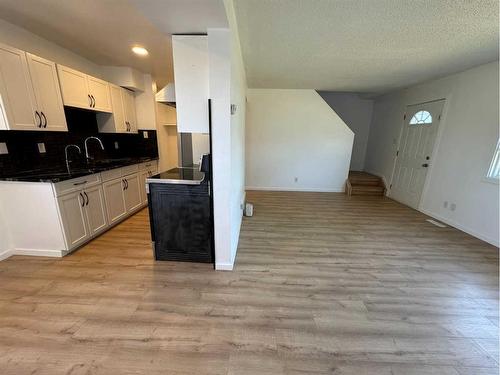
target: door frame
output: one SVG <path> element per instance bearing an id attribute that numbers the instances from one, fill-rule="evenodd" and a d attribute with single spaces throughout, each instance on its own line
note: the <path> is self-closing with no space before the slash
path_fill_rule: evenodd
<path id="1" fill-rule="evenodd" d="M 423 203 L 426 199 L 429 188 L 431 177 L 433 172 L 436 159 L 440 146 L 446 123 L 447 114 L 452 95 L 450 92 L 449 94 L 432 99 L 420 101 L 416 100 L 411 104 L 406 104 L 403 111 L 401 126 L 398 138 L 396 152 L 394 152 L 393 163 L 390 180 L 389 188 L 387 194 L 388 197 L 392 198 L 391 193 L 395 170 L 398 157 L 397 153 L 400 149 L 404 127 L 407 125 L 405 116 L 407 107 L 416 105 L 420 105 L 444 100 L 444 102 L 440 120 L 431 156 L 431 162 L 426 175 L 425 180 L 417 207 L 417 211 L 424 212 Z"/>

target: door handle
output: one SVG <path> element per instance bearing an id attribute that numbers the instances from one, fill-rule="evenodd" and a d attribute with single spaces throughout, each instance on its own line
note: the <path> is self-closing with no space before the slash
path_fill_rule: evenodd
<path id="1" fill-rule="evenodd" d="M 88 206 L 89 202 L 89 198 L 87 193 L 86 192 L 82 193 L 84 194 L 86 198 L 86 202 L 85 205 Z"/>
<path id="2" fill-rule="evenodd" d="M 92 107 L 92 100 L 90 94 L 88 94 L 89 103 L 89 107 Z"/>
<path id="3" fill-rule="evenodd" d="M 85 203 L 85 199 L 82 194 L 83 193 L 79 193 L 81 200 L 80 205 L 81 203 L 81 207 L 84 207 Z"/>
<path id="4" fill-rule="evenodd" d="M 126 180 L 122 179 L 123 189 L 124 192 L 126 190 L 126 186 L 125 181 Z"/>
<path id="5" fill-rule="evenodd" d="M 43 112 L 42 110 L 41 113 L 40 111 L 42 117 L 44 121 L 43 128 L 46 128 L 47 127 L 47 123 L 48 123 L 47 119 L 44 113 Z"/>
<path id="6" fill-rule="evenodd" d="M 424 163 L 425 164 L 421 164 L 423 165 L 421 166 L 426 168 L 430 165 L 428 163 Z"/>
<path id="7" fill-rule="evenodd" d="M 40 128 L 41 128 L 42 120 L 40 115 L 37 110 L 36 112 L 35 110 L 35 114 L 38 119 L 38 123 L 35 125 Z"/>
<path id="8" fill-rule="evenodd" d="M 125 179 L 126 186 L 126 190 L 128 190 L 129 184 L 128 186 L 128 181 L 129 180 Z"/>
<path id="9" fill-rule="evenodd" d="M 95 106 L 96 102 L 94 97 L 93 96 L 92 94 L 91 97 L 93 102 L 93 106 L 92 104 L 93 108 L 95 108 Z"/>

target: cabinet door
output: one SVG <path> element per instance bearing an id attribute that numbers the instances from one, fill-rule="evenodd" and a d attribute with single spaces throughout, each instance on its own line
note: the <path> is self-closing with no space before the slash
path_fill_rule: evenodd
<path id="1" fill-rule="evenodd" d="M 139 175 L 140 192 L 141 196 L 141 200 L 142 204 L 148 203 L 147 202 L 146 184 L 146 180 L 150 175 L 148 170 L 144 171 L 141 171 Z"/>
<path id="2" fill-rule="evenodd" d="M 80 191 L 61 196 L 58 199 L 58 203 L 64 229 L 68 250 L 77 246 L 86 241 L 89 237 L 89 233 L 87 225 L 84 204 L 85 206 L 85 199 L 81 191 Z"/>
<path id="3" fill-rule="evenodd" d="M 123 101 L 122 96 L 122 88 L 117 86 L 111 85 L 110 90 L 111 94 L 111 98 L 113 110 L 114 123 L 116 132 L 127 132 L 127 128 L 125 122 L 125 118 Z"/>
<path id="4" fill-rule="evenodd" d="M 177 123 L 178 132 L 199 133 L 209 133 L 208 114 L 209 82 L 208 43 L 207 36 L 193 35 L 173 35 L 172 42 L 174 71 Z"/>
<path id="5" fill-rule="evenodd" d="M 90 109 L 90 100 L 86 74 L 58 64 L 57 66 L 63 101 L 64 105 L 81 108 Z"/>
<path id="6" fill-rule="evenodd" d="M 137 122 L 135 104 L 135 99 L 134 92 L 126 89 L 122 89 L 122 97 L 123 101 L 125 118 L 125 122 L 128 122 L 129 126 L 129 132 L 133 133 L 137 133 Z"/>
<path id="7" fill-rule="evenodd" d="M 36 130 L 40 120 L 35 114 L 36 107 L 35 98 L 27 64 L 25 52 L 0 44 L 0 97 L 2 104 L 8 123 L 8 128 L 16 130 Z"/>
<path id="8" fill-rule="evenodd" d="M 89 93 L 92 97 L 93 100 L 92 109 L 105 112 L 112 112 L 112 107 L 111 100 L 110 96 L 109 83 L 107 82 L 91 76 L 88 76 L 88 83 Z"/>
<path id="9" fill-rule="evenodd" d="M 106 207 L 107 216 L 110 224 L 120 220 L 127 214 L 124 195 L 125 184 L 121 178 L 105 182 L 103 185 Z"/>
<path id="10" fill-rule="evenodd" d="M 125 194 L 125 200 L 127 211 L 128 212 L 132 211 L 140 207 L 142 203 L 141 193 L 140 190 L 139 175 L 137 174 L 129 175 L 124 178 L 126 182 L 126 188 L 124 192 Z"/>
<path id="11" fill-rule="evenodd" d="M 96 186 L 92 188 L 85 189 L 84 193 L 86 200 L 86 205 L 85 207 L 89 230 L 90 236 L 93 236 L 103 230 L 107 227 L 107 218 L 104 197 L 103 190 L 101 186 Z"/>
<path id="12" fill-rule="evenodd" d="M 42 126 L 44 130 L 63 131 L 67 131 L 67 127 L 57 73 L 56 67 L 55 63 L 31 54 L 27 53 L 27 59 L 36 100 L 38 110 L 41 114 L 43 119 Z"/>

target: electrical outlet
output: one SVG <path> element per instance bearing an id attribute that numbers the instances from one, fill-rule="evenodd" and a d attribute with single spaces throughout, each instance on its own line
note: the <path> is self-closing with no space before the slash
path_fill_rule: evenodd
<path id="1" fill-rule="evenodd" d="M 448 201 L 444 201 L 443 203 L 443 207 L 446 208 L 448 207 Z"/>
<path id="2" fill-rule="evenodd" d="M 148 139 L 149 138 L 148 133 L 148 131 L 143 131 L 143 137 L 144 139 Z"/>
<path id="3" fill-rule="evenodd" d="M 1 142 L 0 145 L 0 154 L 8 154 L 8 150 L 7 145 L 5 142 Z"/>
<path id="4" fill-rule="evenodd" d="M 119 144 L 116 140 L 114 143 L 114 147 L 115 149 L 119 149 Z"/>
<path id="5" fill-rule="evenodd" d="M 456 209 L 456 204 L 455 203 L 451 203 L 450 205 L 450 209 L 451 211 L 455 211 Z"/>
<path id="6" fill-rule="evenodd" d="M 43 143 L 39 143 L 37 144 L 39 153 L 46 153 L 46 151 L 45 144 Z"/>

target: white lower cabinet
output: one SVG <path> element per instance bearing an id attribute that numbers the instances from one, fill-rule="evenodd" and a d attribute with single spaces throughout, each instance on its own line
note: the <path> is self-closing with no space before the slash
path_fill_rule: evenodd
<path id="1" fill-rule="evenodd" d="M 139 173 L 139 181 L 140 185 L 141 197 L 142 204 L 147 204 L 146 180 L 148 178 L 156 174 L 157 174 L 158 170 L 156 162 L 152 162 L 147 165 L 145 170 L 141 170 Z"/>
<path id="2" fill-rule="evenodd" d="M 143 186 L 144 172 L 150 173 L 150 166 L 156 167 L 156 161 L 146 163 L 131 165 L 96 174 L 88 175 L 56 183 L 0 181 L 0 197 L 7 197 L 8 202 L 14 202 L 9 210 L 19 212 L 10 218 L 13 226 L 25 228 L 29 236 L 20 236 L 14 240 L 20 249 L 29 249 L 34 252 L 39 251 L 41 255 L 58 256 L 63 256 L 92 239 L 140 209 L 144 206 Z M 43 228 L 39 225 L 44 222 Z"/>
<path id="3" fill-rule="evenodd" d="M 106 212 L 105 205 L 104 195 L 102 186 L 101 185 L 86 189 L 83 192 L 86 199 L 86 204 L 85 208 L 88 226 L 89 231 L 91 236 L 95 235 L 106 229 L 108 225 Z"/>
<path id="4" fill-rule="evenodd" d="M 74 248 L 105 229 L 107 226 L 107 219 L 105 209 L 103 191 L 101 185 L 87 188 L 58 197 L 58 202 L 68 249 Z"/>
<path id="5" fill-rule="evenodd" d="M 127 213 L 125 202 L 124 192 L 125 188 L 125 183 L 123 179 L 120 178 L 103 183 L 103 187 L 106 205 L 107 214 L 109 219 L 110 224 L 114 223 L 122 219 Z"/>
<path id="6" fill-rule="evenodd" d="M 59 211 L 61 216 L 66 240 L 66 244 L 69 249 L 73 248 L 86 241 L 90 234 L 87 223 L 87 220 L 85 210 L 85 199 L 81 191 L 78 191 L 64 195 L 58 198 Z"/>
<path id="7" fill-rule="evenodd" d="M 141 194 L 139 180 L 139 176 L 136 172 L 135 174 L 125 176 L 124 180 L 126 184 L 126 187 L 124 191 L 124 196 L 127 212 L 133 211 L 140 207 L 142 204 Z"/>

